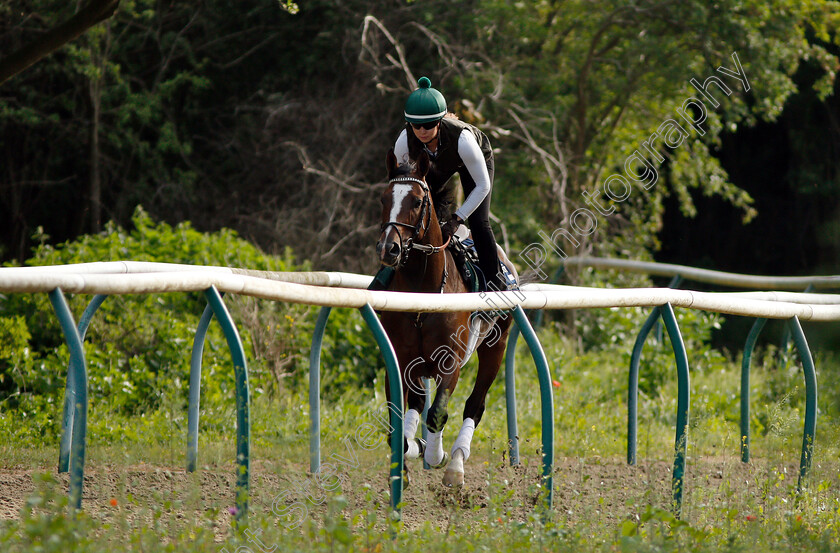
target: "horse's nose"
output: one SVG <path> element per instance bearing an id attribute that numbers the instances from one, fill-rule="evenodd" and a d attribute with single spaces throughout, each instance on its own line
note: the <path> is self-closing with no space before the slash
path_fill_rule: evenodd
<path id="1" fill-rule="evenodd" d="M 398 242 L 393 241 L 391 242 L 378 242 L 376 247 L 377 253 L 382 263 L 388 266 L 392 266 L 396 264 L 400 256 L 401 250 L 400 246 Z"/>

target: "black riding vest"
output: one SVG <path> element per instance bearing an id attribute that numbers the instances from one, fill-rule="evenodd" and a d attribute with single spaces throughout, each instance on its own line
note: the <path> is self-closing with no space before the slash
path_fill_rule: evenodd
<path id="1" fill-rule="evenodd" d="M 483 132 L 474 126 L 451 117 L 446 117 L 440 121 L 437 150 L 434 154 L 430 154 L 431 166 L 426 178 L 439 220 L 446 220 L 455 211 L 456 193 L 455 183 L 450 179 L 456 172 L 460 174 L 465 193 L 468 195 L 475 185 L 458 153 L 458 139 L 465 128 L 474 135 L 488 165 L 488 170 L 492 170 L 492 150 L 489 139 Z M 405 125 L 410 159 L 416 160 L 425 149 L 424 144 L 415 136 L 409 123 Z"/>

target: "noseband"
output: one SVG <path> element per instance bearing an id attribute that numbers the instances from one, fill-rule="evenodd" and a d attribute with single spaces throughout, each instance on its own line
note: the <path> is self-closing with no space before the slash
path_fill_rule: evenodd
<path id="1" fill-rule="evenodd" d="M 400 243 L 400 259 L 398 265 L 403 266 L 407 260 L 410 250 L 417 250 L 427 255 L 435 254 L 443 250 L 448 246 L 449 239 L 447 243 L 437 247 L 426 244 L 418 244 L 415 240 L 422 239 L 425 235 L 431 220 L 431 211 L 430 192 L 427 183 L 420 179 L 408 176 L 401 176 L 390 180 L 389 185 L 404 183 L 410 183 L 420 185 L 425 194 L 422 200 L 421 211 L 419 221 L 416 225 L 409 224 L 396 221 L 389 221 L 381 225 L 381 233 L 389 226 L 405 227 L 412 230 L 412 236 L 406 239 L 404 244 L 401 236 L 398 232 Z"/>

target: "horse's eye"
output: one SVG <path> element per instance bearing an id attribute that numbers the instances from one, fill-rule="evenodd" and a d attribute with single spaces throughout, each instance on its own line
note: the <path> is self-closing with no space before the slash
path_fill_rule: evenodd
<path id="1" fill-rule="evenodd" d="M 386 201 L 386 200 L 385 196 L 381 196 L 380 199 L 380 203 L 384 205 Z"/>
<path id="2" fill-rule="evenodd" d="M 421 206 L 421 202 L 422 203 L 420 198 L 415 198 L 414 201 L 414 208 L 418 208 Z"/>

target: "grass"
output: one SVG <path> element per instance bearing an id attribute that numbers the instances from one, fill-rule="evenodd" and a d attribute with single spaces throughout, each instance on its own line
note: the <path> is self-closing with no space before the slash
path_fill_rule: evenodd
<path id="1" fill-rule="evenodd" d="M 257 394 L 252 405 L 252 469 L 249 526 L 237 529 L 233 526 L 234 418 L 232 403 L 206 404 L 199 453 L 200 472 L 185 474 L 186 409 L 173 400 L 158 411 L 130 418 L 95 405 L 91 406 L 84 512 L 71 517 L 66 504 L 66 475 L 55 475 L 57 441 L 20 437 L 11 421 L 0 422 L 0 473 L 7 481 L 0 507 L 12 504 L 17 510 L 0 523 L 0 551 L 186 551 L 211 552 L 376 551 L 840 551 L 840 519 L 837 402 L 830 385 L 840 366 L 831 356 L 817 356 L 818 379 L 823 382 L 813 468 L 801 493 L 796 492 L 804 409 L 802 376 L 795 359 L 781 367 L 772 348 L 754 360 L 751 384 L 753 437 L 751 464 L 740 463 L 738 417 L 740 362 L 705 348 L 690 357 L 692 394 L 685 490 L 680 521 L 671 514 L 670 470 L 673 462 L 676 387 L 669 345 L 646 347 L 642 372 L 637 468 L 626 466 L 626 377 L 629 352 L 620 347 L 586 351 L 557 336 L 550 325 L 540 333 L 554 380 L 556 435 L 553 510 L 539 511 L 540 432 L 538 383 L 527 351 L 521 343 L 517 352 L 517 402 L 523 466 L 508 466 L 502 378 L 488 395 L 487 409 L 474 438 L 465 490 L 451 492 L 439 487 L 440 472 L 422 472 L 417 461 L 408 461 L 413 482 L 404 494 L 403 521 L 391 518 L 386 477 L 389 455 L 383 435 L 378 448 L 361 448 L 357 430 L 384 401 L 382 379 L 365 391 L 350 390 L 322 406 L 322 461 L 338 468 L 320 480 L 308 474 L 308 408 L 305 390 L 269 397 Z M 452 401 L 445 448 L 453 441 L 476 368 L 470 364 Z"/>

